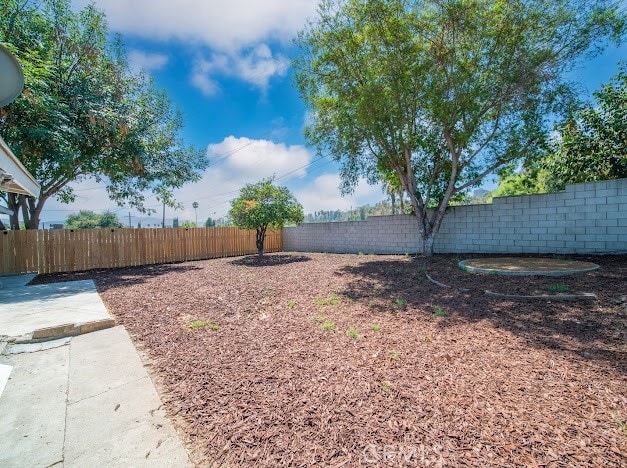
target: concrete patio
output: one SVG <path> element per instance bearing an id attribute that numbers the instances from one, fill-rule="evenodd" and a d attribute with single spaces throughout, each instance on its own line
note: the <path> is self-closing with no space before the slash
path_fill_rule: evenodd
<path id="1" fill-rule="evenodd" d="M 0 291 L 0 467 L 156 466 L 191 466 L 186 451 L 171 422 L 167 418 L 156 389 L 125 329 L 120 326 L 98 330 L 99 326 L 110 327 L 114 324 L 91 281 L 84 281 L 35 286 L 25 286 L 33 277 L 20 274 L 21 278 L 1 277 L 3 287 Z M 99 324 L 93 330 L 85 324 Z M 37 330 L 46 332 L 38 337 Z"/>

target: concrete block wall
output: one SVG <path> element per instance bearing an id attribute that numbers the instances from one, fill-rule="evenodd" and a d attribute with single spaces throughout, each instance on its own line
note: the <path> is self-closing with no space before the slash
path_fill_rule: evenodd
<path id="1" fill-rule="evenodd" d="M 495 198 L 492 204 L 449 207 L 433 248 L 440 253 L 627 253 L 627 179 L 568 185 L 564 191 L 556 193 Z M 369 217 L 364 221 L 306 224 L 293 228 L 284 228 L 284 251 L 400 254 L 420 252 L 417 219 L 407 215 Z"/>

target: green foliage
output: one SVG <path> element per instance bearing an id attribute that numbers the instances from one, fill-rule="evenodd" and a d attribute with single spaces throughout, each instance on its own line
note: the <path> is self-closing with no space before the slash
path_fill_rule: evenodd
<path id="1" fill-rule="evenodd" d="M 193 330 L 202 329 L 209 327 L 214 331 L 218 331 L 220 329 L 220 325 L 212 323 L 208 321 L 204 320 L 197 320 L 190 322 L 189 327 L 189 328 Z"/>
<path id="2" fill-rule="evenodd" d="M 545 193 L 549 190 L 546 183 L 547 173 L 543 170 L 535 167 L 533 168 L 524 168 L 517 172 L 504 176 L 499 179 L 499 184 L 495 190 L 491 194 L 492 197 L 499 197 L 519 195 L 530 194 Z"/>
<path id="3" fill-rule="evenodd" d="M 379 181 L 391 172 L 397 176 L 417 218 L 424 251 L 430 253 L 448 204 L 500 167 L 535 156 L 543 150 L 547 129 L 547 114 L 560 112 L 569 105 L 572 94 L 561 78 L 579 56 L 598 53 L 608 36 L 618 40 L 624 32 L 624 20 L 616 2 L 601 0 L 548 2 L 544 0 L 476 1 L 454 0 L 324 0 L 320 5 L 317 19 L 301 32 L 297 41 L 302 53 L 294 62 L 295 74 L 300 93 L 311 111 L 312 118 L 304 133 L 310 143 L 340 162 L 344 192 L 351 192 L 363 175 L 371 182 Z"/>
<path id="4" fill-rule="evenodd" d="M 209 324 L 209 322 L 204 320 L 195 320 L 190 323 L 189 326 L 192 330 L 195 330 L 200 328 L 204 328 L 208 326 Z"/>
<path id="5" fill-rule="evenodd" d="M 596 104 L 587 104 L 558 128 L 560 136 L 554 144 L 552 153 L 546 160 L 544 164 L 549 175 L 548 182 L 552 190 L 564 189 L 564 184 L 621 178 L 627 178 L 627 62 L 621 64 L 620 72 L 606 85 L 594 93 Z"/>
<path id="6" fill-rule="evenodd" d="M 191 221 L 184 221 L 180 226 L 180 227 L 185 228 L 195 228 L 197 227 L 195 223 Z"/>
<path id="7" fill-rule="evenodd" d="M 566 285 L 559 284 L 557 285 L 546 286 L 546 290 L 553 292 L 566 292 L 570 291 L 570 287 Z"/>
<path id="8" fill-rule="evenodd" d="M 335 331 L 336 327 L 335 323 L 330 321 L 324 321 L 326 322 L 322 323 L 321 327 L 323 331 Z"/>
<path id="9" fill-rule="evenodd" d="M 389 356 L 388 357 L 390 361 L 399 361 L 401 358 L 400 354 L 397 352 L 391 352 Z"/>
<path id="10" fill-rule="evenodd" d="M 314 301 L 317 304 L 323 306 L 332 306 L 330 307 L 337 305 L 339 302 L 339 297 L 334 293 L 333 293 L 329 295 L 330 296 L 319 298 L 315 298 Z"/>
<path id="11" fill-rule="evenodd" d="M 216 220 L 214 220 L 210 217 L 208 217 L 205 223 L 205 227 L 215 227 L 216 225 Z"/>
<path id="12" fill-rule="evenodd" d="M 357 329 L 354 327 L 349 327 L 346 332 L 347 336 L 355 340 L 359 339 L 359 335 Z"/>
<path id="13" fill-rule="evenodd" d="M 312 317 L 311 316 L 311 320 L 318 323 L 322 323 L 326 321 L 326 316 L 322 315 L 323 314 L 319 314 Z"/>
<path id="14" fill-rule="evenodd" d="M 170 191 L 189 181 L 197 180 L 208 163 L 202 150 L 184 146 L 178 135 L 182 125 L 181 114 L 173 109 L 165 92 L 156 88 L 150 79 L 130 72 L 122 43 L 117 37 L 110 41 L 104 14 L 90 4 L 79 11 L 74 9 L 69 0 L 43 0 L 36 2 L 7 0 L 0 3 L 0 41 L 12 50 L 23 67 L 26 87 L 20 97 L 0 111 L 0 133 L 20 160 L 42 186 L 38 199 L 10 194 L 10 204 L 16 211 L 10 222 L 17 225 L 18 208 L 22 212 L 27 229 L 38 228 L 40 214 L 47 200 L 54 197 L 65 203 L 74 201 L 75 195 L 69 183 L 89 178 L 105 182 L 110 198 L 121 205 L 126 203 L 145 213 L 145 193 L 150 190 L 169 206 L 176 206 Z"/>
<path id="15" fill-rule="evenodd" d="M 397 298 L 394 302 L 394 306 L 399 309 L 401 309 L 405 307 L 407 303 L 407 302 L 405 299 L 401 298 Z"/>
<path id="16" fill-rule="evenodd" d="M 256 242 L 259 255 L 263 255 L 263 247 L 267 229 L 280 229 L 287 223 L 301 224 L 304 219 L 302 207 L 292 195 L 286 187 L 277 187 L 273 185 L 273 178 L 246 185 L 241 189 L 239 197 L 231 202 L 231 207 L 229 215 L 235 226 L 245 229 L 256 230 L 257 235 Z"/>
<path id="17" fill-rule="evenodd" d="M 447 314 L 440 306 L 434 308 L 434 310 L 433 315 L 437 317 L 446 317 L 447 315 Z"/>
<path id="18" fill-rule="evenodd" d="M 289 300 L 287 304 L 289 308 L 293 309 L 294 308 L 296 307 L 297 303 L 295 300 Z"/>
<path id="19" fill-rule="evenodd" d="M 82 210 L 77 214 L 68 215 L 65 225 L 67 228 L 74 229 L 85 229 L 108 228 L 123 228 L 124 226 L 117 218 L 115 214 L 110 211 L 106 211 L 102 214 L 98 214 L 93 211 L 87 210 Z"/>
<path id="20" fill-rule="evenodd" d="M 376 331 L 380 331 L 382 329 L 381 325 L 377 324 L 371 324 L 370 327 L 371 330 Z"/>

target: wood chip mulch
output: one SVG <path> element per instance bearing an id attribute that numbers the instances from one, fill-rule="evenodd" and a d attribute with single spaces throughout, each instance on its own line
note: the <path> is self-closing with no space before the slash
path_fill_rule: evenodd
<path id="1" fill-rule="evenodd" d="M 149 356 L 152 375 L 159 382 L 166 409 L 183 431 L 194 462 L 200 466 L 457 466 L 627 466 L 627 256 L 573 257 L 601 265 L 600 270 L 568 277 L 508 277 L 465 273 L 457 268 L 458 256 L 417 257 L 281 253 L 258 257 L 242 257 L 176 264 L 38 277 L 38 282 L 93 278 L 108 309 L 130 333 L 138 347 Z M 559 294 L 565 291 L 597 294 L 598 301 L 591 303 L 536 301 L 527 303 L 486 296 L 485 289 L 512 294 Z M 426 279 L 425 272 L 436 280 L 456 288 L 443 288 Z"/>

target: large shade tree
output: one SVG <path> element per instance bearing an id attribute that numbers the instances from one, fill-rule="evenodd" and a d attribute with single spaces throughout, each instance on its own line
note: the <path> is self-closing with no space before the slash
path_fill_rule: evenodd
<path id="1" fill-rule="evenodd" d="M 596 104 L 587 104 L 580 109 L 559 128 L 559 135 L 553 146 L 553 150 L 543 163 L 549 187 L 554 190 L 562 189 L 566 183 L 574 183 L 621 178 L 627 178 L 627 61 L 620 66 L 620 71 L 610 82 L 594 93 Z"/>
<path id="2" fill-rule="evenodd" d="M 171 193 L 186 182 L 198 179 L 207 162 L 202 151 L 184 145 L 179 136 L 182 120 L 180 113 L 173 109 L 165 92 L 157 89 L 145 75 L 130 73 L 123 46 L 118 38 L 110 42 L 104 15 L 90 4 L 80 11 L 73 10 L 70 0 L 42 0 L 38 1 L 2 0 L 0 4 L 0 42 L 11 49 L 23 66 L 25 78 L 25 88 L 20 98 L 0 111 L 0 133 L 20 160 L 42 186 L 41 192 L 36 199 L 14 194 L 5 195 L 9 206 L 15 213 L 10 219 L 12 228 L 17 228 L 20 214 L 27 229 L 37 229 L 44 204 L 54 196 L 63 202 L 73 202 L 75 194 L 70 184 L 89 177 L 105 181 L 110 199 L 146 212 L 145 193 L 153 191 L 164 204 L 176 205 Z"/>
<path id="3" fill-rule="evenodd" d="M 302 207 L 286 187 L 278 187 L 273 184 L 273 179 L 266 179 L 256 183 L 247 184 L 241 189 L 239 197 L 232 201 L 229 215 L 234 225 L 241 228 L 256 231 L 256 246 L 261 257 L 264 251 L 264 245 L 267 229 L 280 229 L 287 223 L 300 224 L 305 220 Z"/>
<path id="4" fill-rule="evenodd" d="M 600 0 L 581 1 L 517 0 L 323 0 L 319 7 L 318 18 L 299 34 L 297 42 L 302 52 L 295 62 L 296 78 L 301 94 L 311 111 L 311 122 L 305 130 L 307 139 L 322 152 L 329 152 L 340 163 L 344 191 L 350 191 L 362 176 L 375 183 L 390 170 L 397 175 L 417 217 L 424 252 L 429 254 L 450 201 L 501 167 L 535 154 L 543 147 L 550 115 L 560 111 L 568 104 L 570 92 L 563 80 L 564 73 L 584 54 L 592 55 L 600 50 L 608 38 L 619 39 L 623 35 L 624 22 L 616 2 Z"/>

